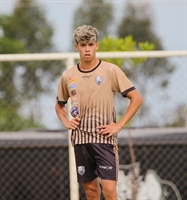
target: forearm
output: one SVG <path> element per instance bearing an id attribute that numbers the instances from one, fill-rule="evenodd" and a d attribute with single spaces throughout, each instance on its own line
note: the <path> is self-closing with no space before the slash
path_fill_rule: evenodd
<path id="1" fill-rule="evenodd" d="M 74 130 L 78 128 L 76 127 L 78 127 L 80 123 L 80 119 L 78 117 L 72 118 L 70 121 L 67 116 L 67 111 L 65 105 L 61 105 L 57 103 L 59 102 L 56 101 L 55 109 L 58 117 L 63 124 L 67 129 L 71 129 Z"/>
<path id="2" fill-rule="evenodd" d="M 123 116 L 119 121 L 117 124 L 121 127 L 121 129 L 129 122 L 139 109 L 142 104 L 143 100 L 141 96 L 139 95 L 137 96 L 135 97 L 137 98 L 132 98 L 130 99 L 130 103 L 128 107 L 127 108 L 126 112 Z"/>
<path id="3" fill-rule="evenodd" d="M 55 109 L 58 117 L 65 127 L 67 128 L 69 123 L 69 120 L 67 116 L 67 111 L 65 105 L 61 105 L 57 103 L 59 102 L 56 102 Z"/>

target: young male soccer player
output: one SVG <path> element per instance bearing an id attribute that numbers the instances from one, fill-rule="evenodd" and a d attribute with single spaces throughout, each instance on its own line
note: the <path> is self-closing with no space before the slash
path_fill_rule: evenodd
<path id="1" fill-rule="evenodd" d="M 117 134 L 134 115 L 142 104 L 142 98 L 133 85 L 119 67 L 113 64 L 99 60 L 96 56 L 96 52 L 98 48 L 98 32 L 96 28 L 88 25 L 84 25 L 79 27 L 74 31 L 75 47 L 80 56 L 80 63 L 63 72 L 58 87 L 58 91 L 56 105 L 56 112 L 59 118 L 65 127 L 72 130 L 71 140 L 74 147 L 77 173 L 78 181 L 83 185 L 86 194 L 87 200 L 99 200 L 101 192 L 98 180 L 98 176 L 101 180 L 103 194 L 106 200 L 117 200 L 116 186 L 118 175 L 118 161 Z M 120 93 L 125 97 L 129 98 L 130 102 L 124 115 L 118 123 L 116 119 L 114 107 L 114 94 L 116 91 Z M 71 101 L 71 113 L 73 117 L 72 120 L 68 120 L 65 105 L 70 97 Z"/>

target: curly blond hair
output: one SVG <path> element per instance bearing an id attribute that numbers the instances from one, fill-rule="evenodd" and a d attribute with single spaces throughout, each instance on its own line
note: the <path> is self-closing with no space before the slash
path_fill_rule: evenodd
<path id="1" fill-rule="evenodd" d="M 98 36 L 99 34 L 97 29 L 89 25 L 85 25 L 81 26 L 78 26 L 80 27 L 76 28 L 73 35 L 74 39 L 77 44 L 80 42 L 93 42 L 91 41 L 97 42 L 98 38 Z"/>

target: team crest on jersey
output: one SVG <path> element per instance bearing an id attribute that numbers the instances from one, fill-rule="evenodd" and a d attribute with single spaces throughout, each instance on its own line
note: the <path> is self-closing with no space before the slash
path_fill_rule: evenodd
<path id="1" fill-rule="evenodd" d="M 99 85 L 101 85 L 103 81 L 103 76 L 97 76 L 95 79 L 96 83 Z"/>
<path id="2" fill-rule="evenodd" d="M 78 173 L 82 176 L 85 172 L 85 166 L 78 166 Z"/>

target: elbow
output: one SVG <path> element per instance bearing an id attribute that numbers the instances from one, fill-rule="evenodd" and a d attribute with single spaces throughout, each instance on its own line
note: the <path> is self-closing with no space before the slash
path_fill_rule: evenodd
<path id="1" fill-rule="evenodd" d="M 56 100 L 55 106 L 55 110 L 58 115 L 59 107 L 58 100 L 57 102 Z"/>
<path id="2" fill-rule="evenodd" d="M 142 106 L 141 105 L 143 104 L 143 97 L 142 99 L 141 95 L 138 95 L 135 99 L 135 104 L 138 108 Z"/>
<path id="3" fill-rule="evenodd" d="M 139 95 L 138 102 L 138 103 L 140 107 L 143 103 L 143 99 L 141 95 Z"/>
<path id="4" fill-rule="evenodd" d="M 55 110 L 58 116 L 61 112 L 63 112 L 65 105 L 62 105 L 58 103 L 60 102 L 56 101 L 55 106 Z"/>
<path id="5" fill-rule="evenodd" d="M 139 100 L 140 107 L 143 103 L 143 99 L 140 95 Z"/>
<path id="6" fill-rule="evenodd" d="M 142 97 L 137 90 L 133 90 L 133 91 L 128 93 L 127 96 L 132 102 L 135 106 L 139 108 L 142 104 L 143 102 L 143 98 Z"/>

